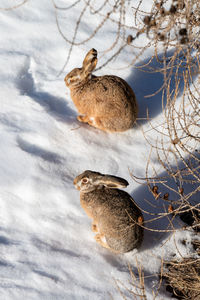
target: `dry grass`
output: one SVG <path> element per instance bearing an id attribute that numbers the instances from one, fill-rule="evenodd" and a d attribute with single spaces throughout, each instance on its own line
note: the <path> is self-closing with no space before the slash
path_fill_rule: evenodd
<path id="1" fill-rule="evenodd" d="M 126 300 L 131 298 L 132 299 L 148 300 L 146 290 L 145 281 L 146 277 L 144 274 L 143 268 L 141 264 L 136 258 L 136 271 L 133 271 L 133 270 L 129 264 L 128 268 L 130 276 L 129 287 L 125 284 L 118 280 L 114 280 L 116 288 L 123 299 Z M 154 299 L 158 298 L 157 297 L 157 293 L 160 287 L 160 285 L 157 289 L 156 293 L 154 293 Z M 156 275 L 152 275 L 150 278 L 155 279 Z"/>
<path id="2" fill-rule="evenodd" d="M 160 273 L 158 274 L 145 275 L 142 265 L 140 264 L 136 258 L 136 270 L 133 271 L 130 265 L 128 267 L 130 276 L 129 287 L 125 284 L 118 280 L 115 280 L 115 284 L 116 288 L 121 296 L 123 300 L 131 299 L 135 299 L 148 300 L 146 282 L 151 281 L 157 282 L 157 284 L 154 283 L 151 293 L 154 300 L 159 300 L 164 299 L 160 292 L 161 287 L 165 288 L 167 292 L 171 294 L 173 298 L 176 298 L 180 300 L 200 300 L 200 240 L 198 239 L 192 242 L 194 249 L 197 254 L 193 253 L 193 257 L 187 258 L 183 258 L 180 260 L 165 261 L 164 262 L 162 258 L 160 264 Z"/>
<path id="3" fill-rule="evenodd" d="M 180 261 L 176 261 L 166 262 L 164 265 L 166 270 L 163 274 L 163 278 L 165 281 L 167 290 L 173 294 L 177 299 L 186 300 L 200 300 L 200 258 L 185 258 Z"/>

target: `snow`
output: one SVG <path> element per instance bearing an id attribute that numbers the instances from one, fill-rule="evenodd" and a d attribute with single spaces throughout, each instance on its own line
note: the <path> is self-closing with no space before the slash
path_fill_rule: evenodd
<path id="1" fill-rule="evenodd" d="M 93 42 L 75 49 L 65 70 L 61 75 L 57 76 L 66 62 L 69 46 L 59 34 L 56 26 L 55 11 L 51 1 L 30 0 L 22 6 L 14 10 L 0 10 L 0 33 L 1 37 L 0 54 L 0 80 L 1 84 L 0 95 L 0 140 L 1 144 L 0 159 L 0 291 L 2 300 L 19 299 L 67 299 L 74 300 L 85 299 L 89 300 L 122 299 L 114 281 L 117 280 L 129 288 L 130 277 L 128 263 L 137 273 L 137 259 L 142 265 L 146 276 L 159 273 L 161 258 L 171 258 L 176 252 L 175 239 L 182 254 L 188 255 L 191 245 L 185 246 L 180 242 L 186 236 L 181 230 L 175 234 L 146 231 L 142 248 L 123 255 L 116 255 L 100 247 L 94 240 L 90 221 L 80 206 L 79 193 L 73 186 L 73 178 L 85 170 L 89 169 L 122 177 L 129 181 L 127 190 L 144 210 L 156 213 L 163 210 L 163 203 L 158 200 L 152 208 L 145 200 L 150 198 L 147 189 L 132 180 L 129 169 L 139 176 L 145 177 L 145 168 L 150 149 L 142 132 L 150 129 L 147 121 L 139 121 L 138 126 L 124 133 L 108 134 L 84 124 L 79 124 L 76 118 L 77 113 L 64 82 L 64 76 L 74 67 L 79 67 L 88 49 L 95 46 L 100 52 L 100 59 L 106 43 L 109 48 L 112 31 L 108 24 L 104 31 L 99 33 Z M 115 74 L 124 78 L 132 85 L 138 99 L 140 110 L 139 118 L 144 118 L 147 107 L 152 118 L 158 123 L 162 123 L 162 111 L 161 94 L 156 95 L 153 102 L 145 96 L 154 92 L 160 87 L 162 79 L 158 74 L 150 75 L 135 69 L 116 69 L 127 61 L 126 50 L 120 59 L 97 73 L 100 74 Z M 64 10 L 61 14 L 64 28 L 68 32 L 80 12 L 80 6 L 74 6 L 67 18 Z M 79 36 L 83 39 L 88 36 L 87 32 L 96 24 L 95 17 L 90 16 L 89 21 L 79 28 Z M 146 281 L 147 299 L 153 299 L 152 288 L 157 283 L 157 277 Z M 169 222 L 163 218 L 159 221 L 150 223 L 151 228 L 164 229 Z M 13 1 L 1 1 L 1 7 L 7 7 L 13 4 Z M 161 290 L 160 296 L 170 300 L 170 295 Z M 121 285 L 121 289 L 129 300 L 130 295 Z M 145 55 L 140 59 L 143 63 L 148 59 Z M 191 241 L 191 234 L 187 233 L 188 237 L 187 241 Z M 153 165 L 158 166 L 156 158 Z M 64 1 L 60 1 L 60 5 L 64 5 Z M 145 213 L 145 221 L 149 217 Z"/>

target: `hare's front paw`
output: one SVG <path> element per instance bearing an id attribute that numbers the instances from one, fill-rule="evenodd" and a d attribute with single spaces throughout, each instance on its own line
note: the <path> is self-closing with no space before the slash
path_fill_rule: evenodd
<path id="1" fill-rule="evenodd" d="M 88 123 L 89 119 L 88 117 L 83 115 L 79 115 L 78 117 L 77 115 L 77 120 L 84 123 Z"/>
<path id="2" fill-rule="evenodd" d="M 78 117 L 77 115 L 77 120 L 84 123 L 87 123 L 92 126 L 97 127 L 96 125 L 97 125 L 96 119 L 93 117 L 89 117 L 85 115 L 79 115 Z"/>
<path id="3" fill-rule="evenodd" d="M 107 248 L 111 248 L 107 245 L 108 244 L 101 239 L 105 239 L 105 238 L 103 234 L 96 234 L 94 238 L 95 238 L 96 242 L 100 244 L 102 247 Z"/>
<path id="4" fill-rule="evenodd" d="M 98 228 L 96 224 L 94 222 L 92 225 L 92 231 L 94 232 L 98 232 Z"/>

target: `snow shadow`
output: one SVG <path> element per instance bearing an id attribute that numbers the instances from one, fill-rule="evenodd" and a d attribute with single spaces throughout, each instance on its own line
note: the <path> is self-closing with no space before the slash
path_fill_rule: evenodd
<path id="1" fill-rule="evenodd" d="M 12 243 L 8 238 L 4 236 L 0 236 L 0 244 L 7 245 L 12 245 Z"/>
<path id="2" fill-rule="evenodd" d="M 138 102 L 139 108 L 139 112 L 138 119 L 147 117 L 147 111 L 148 109 L 149 118 L 153 118 L 157 116 L 161 112 L 163 108 L 166 104 L 166 99 L 165 95 L 162 100 L 162 91 L 161 87 L 163 86 L 164 82 L 164 78 L 162 74 L 158 72 L 154 72 L 153 70 L 164 68 L 164 65 L 155 58 L 154 57 L 150 63 L 149 62 L 151 58 L 147 58 L 134 66 L 132 73 L 126 80 L 132 88 L 135 93 Z M 184 82 L 181 78 L 179 86 L 179 93 L 181 96 L 184 86 Z M 175 77 L 173 74 L 171 77 L 171 92 L 175 86 Z M 137 122 L 139 126 L 149 121 L 147 120 L 138 120 Z M 169 51 L 167 57 L 173 56 L 173 51 Z M 175 60 L 174 65 L 178 64 L 179 65 L 181 61 Z M 182 73 L 185 69 L 184 66 L 180 67 Z M 162 55 L 157 57 L 162 61 Z M 154 95 L 150 97 L 145 97 L 150 95 Z M 174 71 L 176 69 L 174 66 Z"/>
<path id="3" fill-rule="evenodd" d="M 52 280 L 57 283 L 60 279 L 58 276 L 51 274 L 42 270 L 36 269 L 34 270 L 33 271 L 33 272 L 42 277 L 44 277 Z"/>
<path id="4" fill-rule="evenodd" d="M 183 224 L 179 217 L 174 218 L 173 215 L 163 216 L 159 217 L 159 215 L 163 213 L 168 212 L 168 207 L 170 204 L 170 202 L 160 199 L 156 200 L 152 194 L 149 190 L 147 186 L 142 185 L 136 189 L 131 194 L 139 206 L 144 211 L 143 213 L 145 222 L 145 227 L 152 229 L 152 231 L 145 229 L 144 234 L 144 241 L 141 248 L 138 250 L 141 251 L 153 248 L 158 245 L 162 245 L 162 241 L 167 239 L 168 236 L 172 234 L 172 232 L 164 232 L 165 229 L 173 230 L 170 224 L 173 217 L 173 223 L 174 228 L 180 228 Z M 154 185 L 158 186 L 158 193 L 161 193 L 162 197 L 165 193 L 169 193 L 169 200 L 173 200 L 173 205 L 175 209 L 174 201 L 180 199 L 179 195 L 174 191 L 178 191 L 177 190 L 177 186 L 172 178 L 170 178 L 166 172 L 159 174 L 158 178 L 164 178 L 165 183 L 171 188 L 170 190 L 166 187 L 161 184 L 157 183 Z M 184 194 L 187 195 L 192 192 L 196 188 L 198 188 L 198 183 L 194 183 L 191 181 L 196 179 L 191 175 L 183 177 L 187 180 L 187 184 L 184 184 Z M 190 203 L 194 205 L 199 203 L 199 194 L 195 193 L 189 200 Z M 192 162 L 194 166 L 198 167 L 198 162 L 190 159 L 190 165 Z M 179 170 L 185 167 L 181 161 L 178 166 Z M 197 152 L 192 154 L 200 160 L 200 156 Z M 172 169 L 176 170 L 177 169 L 172 167 Z M 158 231 L 161 230 L 161 232 Z"/>
<path id="5" fill-rule="evenodd" d="M 24 64 L 24 66 L 19 73 L 18 77 L 16 81 L 16 84 L 19 90 L 22 95 L 26 95 L 28 96 L 40 105 L 45 108 L 45 109 L 49 114 L 63 122 L 69 123 L 70 124 L 74 121 L 76 114 L 67 104 L 67 100 L 63 98 L 56 97 L 47 92 L 38 91 L 37 88 L 30 66 L 30 58 L 28 58 Z"/>
<path id="6" fill-rule="evenodd" d="M 22 150 L 34 156 L 41 158 L 46 161 L 49 162 L 58 164 L 62 164 L 63 162 L 63 158 L 59 155 L 56 153 L 45 149 L 38 146 L 34 144 L 32 144 L 26 141 L 20 137 L 18 137 L 17 140 L 18 145 L 20 148 Z"/>
<path id="7" fill-rule="evenodd" d="M 61 254 L 67 257 L 75 258 L 79 258 L 80 256 L 78 249 L 73 250 L 75 251 L 70 250 L 72 249 L 64 248 L 62 243 L 57 240 L 53 240 L 49 242 L 43 240 L 35 236 L 32 237 L 32 242 L 36 248 L 40 251 L 49 252 L 47 253 L 52 253 L 57 254 L 55 253 Z M 88 258 L 85 254 L 85 256 L 82 255 L 82 257 L 86 259 Z"/>

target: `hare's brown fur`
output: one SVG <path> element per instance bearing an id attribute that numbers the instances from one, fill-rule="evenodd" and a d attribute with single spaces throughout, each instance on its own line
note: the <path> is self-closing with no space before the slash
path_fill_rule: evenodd
<path id="1" fill-rule="evenodd" d="M 137 248 L 141 245 L 143 238 L 143 229 L 141 225 L 143 224 L 143 218 L 141 210 L 136 205 L 132 197 L 126 192 L 116 188 L 109 188 L 110 182 L 106 188 L 106 183 L 102 183 L 100 178 L 98 180 L 99 184 L 96 184 L 88 189 L 80 190 L 80 199 L 81 205 L 87 214 L 93 221 L 92 226 L 92 230 L 97 233 L 95 238 L 98 243 L 107 248 L 115 252 L 121 253 L 130 251 L 135 248 Z M 81 173 L 75 180 L 75 185 L 80 182 L 78 177 L 83 175 Z M 85 171 L 86 174 L 93 171 Z M 106 177 L 108 175 L 102 175 Z"/>
<path id="2" fill-rule="evenodd" d="M 141 217 L 141 211 L 137 207 L 132 199 L 129 194 L 121 190 L 115 189 L 109 189 L 105 188 L 102 190 L 96 190 L 89 193 L 90 194 L 82 193 L 80 195 L 80 199 L 81 205 L 84 209 L 89 217 L 93 218 L 93 223 L 98 227 L 98 232 L 101 236 L 105 238 L 108 247 L 118 252 L 127 252 L 135 248 L 139 247 L 142 241 L 143 231 L 141 227 L 137 225 L 139 217 Z"/>
<path id="3" fill-rule="evenodd" d="M 128 129 L 132 127 L 135 121 L 136 116 L 138 111 L 137 104 L 135 100 L 135 96 L 131 88 L 127 84 L 124 80 L 116 76 L 108 75 L 100 77 L 94 77 L 86 83 L 88 85 L 82 85 L 78 88 L 71 88 L 71 98 L 73 99 L 74 103 L 78 110 L 81 115 L 87 116 L 86 122 L 93 126 L 103 130 L 112 131 L 123 131 Z"/>
<path id="4" fill-rule="evenodd" d="M 92 75 L 91 72 L 95 67 L 98 59 L 95 57 L 96 49 L 91 49 L 86 56 L 82 68 L 72 70 L 65 78 L 66 85 L 70 88 L 71 97 L 80 114 L 81 114 L 78 118 L 79 121 L 85 122 L 93 126 L 106 131 L 124 131 L 132 127 L 136 119 L 138 112 L 138 108 L 135 95 L 133 91 L 126 81 L 116 76 L 112 75 L 99 76 L 97 77 Z M 89 66 L 95 64 L 92 68 L 86 71 L 87 65 Z"/>

